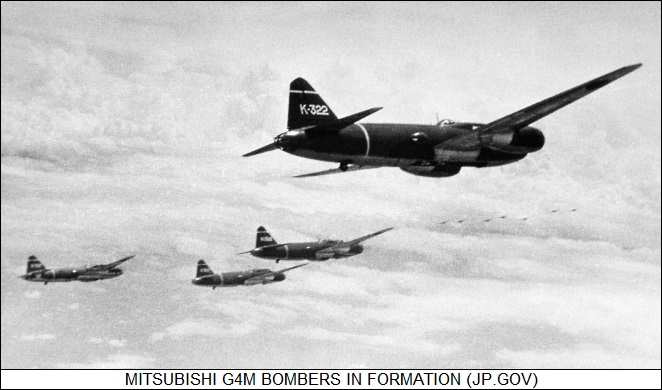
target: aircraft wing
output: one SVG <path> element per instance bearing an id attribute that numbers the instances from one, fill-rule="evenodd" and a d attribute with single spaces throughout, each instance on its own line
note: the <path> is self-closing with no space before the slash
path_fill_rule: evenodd
<path id="1" fill-rule="evenodd" d="M 451 139 L 437 145 L 435 149 L 469 150 L 477 148 L 481 145 L 481 137 L 485 135 L 493 134 L 510 129 L 518 130 L 556 111 L 630 73 L 642 66 L 642 64 L 633 64 L 619 69 L 544 100 L 497 120 L 482 126 L 474 130 Z"/>
<path id="2" fill-rule="evenodd" d="M 132 255 L 119 260 L 109 264 L 103 265 L 92 267 L 96 270 L 110 270 L 135 257 L 135 255 Z"/>
<path id="3" fill-rule="evenodd" d="M 301 264 L 288 268 L 277 271 L 276 271 L 271 272 L 275 274 L 278 273 L 283 273 L 287 271 L 307 265 L 309 264 L 305 263 L 303 264 Z"/>
<path id="4" fill-rule="evenodd" d="M 255 276 L 245 280 L 245 284 L 249 285 L 260 284 L 270 282 L 274 280 L 278 274 L 281 274 L 287 271 L 307 265 L 307 264 L 302 264 L 289 268 L 277 271 L 271 271 L 267 273 Z"/>
<path id="5" fill-rule="evenodd" d="M 359 243 L 388 231 L 394 229 L 392 228 L 388 228 L 379 231 L 359 238 L 346 242 L 341 242 L 334 246 L 335 247 L 350 247 Z"/>
<path id="6" fill-rule="evenodd" d="M 332 169 L 328 170 L 305 174 L 294 176 L 296 178 L 308 177 L 325 175 L 338 173 L 342 173 L 352 171 L 362 170 L 366 169 L 379 168 L 379 166 L 368 166 L 356 165 L 350 164 L 345 171 L 344 171 L 339 168 Z"/>

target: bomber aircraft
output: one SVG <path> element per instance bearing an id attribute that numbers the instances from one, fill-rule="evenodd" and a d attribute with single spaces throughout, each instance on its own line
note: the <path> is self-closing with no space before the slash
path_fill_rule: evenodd
<path id="1" fill-rule="evenodd" d="M 264 227 L 260 226 L 257 231 L 256 242 L 256 247 L 249 251 L 239 253 L 242 254 L 249 253 L 254 256 L 267 259 L 274 259 L 277 263 L 281 260 L 305 260 L 322 261 L 334 258 L 341 258 L 353 256 L 362 253 L 364 248 L 360 243 L 368 239 L 377 236 L 394 228 L 388 228 L 350 241 L 330 240 L 323 239 L 316 242 L 309 242 L 278 244 Z"/>
<path id="2" fill-rule="evenodd" d="M 529 125 L 571 103 L 638 69 L 641 63 L 621 68 L 489 123 L 457 122 L 446 119 L 440 121 L 435 125 L 380 123 L 355 123 L 381 109 L 381 106 L 344 117 L 339 119 L 309 83 L 300 77 L 290 83 L 287 131 L 275 137 L 274 142 L 243 155 L 247 157 L 277 149 L 295 155 L 312 159 L 339 163 L 339 168 L 296 176 L 301 177 L 314 176 L 381 167 L 398 167 L 404 171 L 418 176 L 437 177 L 446 177 L 458 174 L 462 167 L 491 167 L 513 163 L 542 148 L 546 139 L 540 130 Z"/>
<path id="3" fill-rule="evenodd" d="M 76 268 L 58 268 L 48 269 L 34 256 L 29 256 L 27 264 L 27 272 L 20 277 L 26 281 L 37 282 L 42 282 L 47 285 L 50 282 L 68 282 L 72 281 L 91 282 L 103 279 L 110 279 L 122 275 L 123 271 L 116 267 L 136 256 L 134 255 L 124 258 L 112 263 L 103 265 L 88 265 Z"/>
<path id="4" fill-rule="evenodd" d="M 277 271 L 272 271 L 268 269 L 254 269 L 245 271 L 233 272 L 218 274 L 213 273 L 204 260 L 198 260 L 196 278 L 192 280 L 192 284 L 200 286 L 209 286 L 214 289 L 217 287 L 230 287 L 242 285 L 251 286 L 249 285 L 265 284 L 283 281 L 286 278 L 284 272 L 307 265 L 303 264 Z"/>

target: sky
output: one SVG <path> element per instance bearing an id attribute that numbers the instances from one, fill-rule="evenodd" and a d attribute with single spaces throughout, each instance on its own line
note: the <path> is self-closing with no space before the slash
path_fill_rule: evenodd
<path id="1" fill-rule="evenodd" d="M 2 2 L 1 89 L 1 297 L 1 368 L 661 368 L 660 3 L 32 3 Z M 340 117 L 377 106 L 385 108 L 364 121 L 431 124 L 439 117 L 486 123 L 620 67 L 643 62 L 641 69 L 533 124 L 546 134 L 546 147 L 515 164 L 487 169 L 465 168 L 455 177 L 439 179 L 415 177 L 393 167 L 296 180 L 293 175 L 333 168 L 332 164 L 300 158 L 276 151 L 245 159 L 241 155 L 266 144 L 286 128 L 288 82 L 304 76 Z M 288 272 L 286 281 L 262 286 L 209 289 L 192 285 L 197 259 L 205 259 L 214 272 L 291 267 L 236 253 L 251 249 L 261 224 L 280 242 L 320 239 L 352 239 L 390 226 L 396 229 L 367 241 L 363 255 L 313 264 Z M 122 277 L 93 283 L 37 284 L 20 280 L 29 255 L 36 255 L 48 268 L 107 263 L 132 254 Z M 479 222 L 502 214 L 510 217 L 490 223 Z M 469 223 L 439 223 L 467 218 Z M 550 214 L 551 209 L 579 211 Z"/>

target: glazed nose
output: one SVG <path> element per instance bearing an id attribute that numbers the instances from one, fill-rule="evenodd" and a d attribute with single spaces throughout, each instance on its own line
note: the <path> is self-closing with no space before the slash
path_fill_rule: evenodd
<path id="1" fill-rule="evenodd" d="M 275 145 L 282 150 L 288 149 L 292 149 L 298 147 L 302 142 L 305 137 L 305 133 L 298 131 L 288 131 L 277 136 L 274 140 Z"/>

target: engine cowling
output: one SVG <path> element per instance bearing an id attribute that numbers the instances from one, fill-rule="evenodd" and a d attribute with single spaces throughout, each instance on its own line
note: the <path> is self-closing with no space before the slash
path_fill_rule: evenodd
<path id="1" fill-rule="evenodd" d="M 322 250 L 315 253 L 315 256 L 317 260 L 326 260 L 334 257 L 335 255 L 335 251 L 331 250 Z"/>
<path id="2" fill-rule="evenodd" d="M 544 134 L 538 129 L 531 127 L 525 127 L 518 130 L 508 130 L 504 132 L 489 134 L 481 136 L 481 143 L 484 147 L 495 150 L 508 153 L 523 154 L 538 151 L 544 146 L 545 140 Z"/>
<path id="3" fill-rule="evenodd" d="M 259 277 L 255 277 L 250 279 L 245 280 L 244 284 L 246 285 L 250 285 L 265 284 L 270 283 L 274 281 L 276 277 L 276 275 L 272 274 L 271 274 Z"/>
<path id="4" fill-rule="evenodd" d="M 428 177 L 448 177 L 453 176 L 459 173 L 461 169 L 461 166 L 457 165 L 439 164 L 435 165 L 429 164 L 413 164 L 407 167 L 401 167 L 401 170 L 414 175 Z"/>

